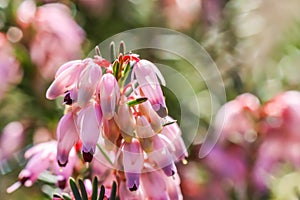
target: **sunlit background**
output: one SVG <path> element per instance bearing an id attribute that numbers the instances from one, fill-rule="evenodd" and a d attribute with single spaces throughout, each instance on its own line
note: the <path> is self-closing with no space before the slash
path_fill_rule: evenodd
<path id="1" fill-rule="evenodd" d="M 39 182 L 30 188 L 23 187 L 12 194 L 6 194 L 6 188 L 16 181 L 18 174 L 26 162 L 23 156 L 24 151 L 34 144 L 55 138 L 56 125 L 64 110 L 59 102 L 46 100 L 45 93 L 59 66 L 67 61 L 86 57 L 100 42 L 116 34 L 130 29 L 142 27 L 164 27 L 186 34 L 201 44 L 212 58 L 218 67 L 224 82 L 228 102 L 234 100 L 228 107 L 228 112 L 234 112 L 226 122 L 224 133 L 219 142 L 209 156 L 201 159 L 197 156 L 205 133 L 211 122 L 211 117 L 215 117 L 211 110 L 209 94 L 205 84 L 193 79 L 193 74 L 187 62 L 182 59 L 150 51 L 138 52 L 153 62 L 160 62 L 179 70 L 188 77 L 198 98 L 201 116 L 197 135 L 189 149 L 188 163 L 178 165 L 181 181 L 181 187 L 184 199 L 245 199 L 249 200 L 264 199 L 300 199 L 300 94 L 283 93 L 289 90 L 300 90 L 300 0 L 281 1 L 263 0 L 87 0 L 62 1 L 46 0 L 0 0 L 0 130 L 0 157 L 1 161 L 0 184 L 0 199 L 49 199 L 44 182 Z M 180 122 L 180 111 L 177 100 L 166 89 L 165 93 L 170 114 Z M 240 98 L 246 105 L 236 105 L 234 99 L 244 93 L 252 93 L 254 97 L 244 96 Z M 193 115 L 193 105 L 186 108 Z M 185 141 L 191 140 L 187 134 L 183 134 Z M 217 108 L 221 108 L 221 102 L 216 102 Z M 288 106 L 288 111 L 282 111 Z"/>

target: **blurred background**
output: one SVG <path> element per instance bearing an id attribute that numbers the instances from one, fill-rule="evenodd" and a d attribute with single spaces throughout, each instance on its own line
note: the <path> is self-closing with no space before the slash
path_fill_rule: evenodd
<path id="1" fill-rule="evenodd" d="M 211 122 L 211 104 L 206 86 L 193 81 L 193 72 L 188 70 L 188 63 L 179 58 L 173 59 L 164 58 L 150 51 L 142 53 L 143 57 L 155 62 L 162 60 L 168 65 L 181 70 L 188 77 L 199 98 L 201 117 L 197 136 L 189 149 L 188 164 L 178 164 L 182 184 L 181 188 L 185 199 L 254 199 L 300 199 L 300 133 L 297 126 L 300 122 L 300 98 L 298 93 L 285 93 L 289 90 L 300 90 L 300 0 L 281 1 L 263 0 L 87 0 L 64 0 L 60 1 L 48 0 L 0 0 L 0 156 L 1 162 L 0 185 L 0 199 L 49 199 L 42 190 L 43 183 L 37 183 L 31 188 L 24 187 L 9 195 L 5 191 L 17 178 L 18 174 L 26 162 L 23 156 L 24 151 L 33 144 L 55 138 L 56 124 L 64 112 L 60 102 L 46 100 L 45 93 L 59 66 L 67 61 L 86 57 L 97 44 L 111 36 L 130 29 L 142 27 L 160 27 L 169 28 L 186 34 L 201 44 L 209 54 L 217 65 L 224 81 L 230 115 L 225 121 L 225 130 L 219 142 L 209 156 L 199 160 L 198 153 L 205 133 Z M 175 98 L 165 90 L 167 102 L 171 116 L 180 120 L 180 112 Z M 255 96 L 244 95 L 236 97 L 244 93 L 251 93 Z M 189 111 L 193 114 L 193 107 L 189 106 Z M 242 139 L 236 139 L 237 135 L 242 135 Z M 219 103 L 220 113 L 223 107 Z M 231 124 L 240 124 L 240 128 Z M 218 120 L 214 124 L 218 128 Z"/>

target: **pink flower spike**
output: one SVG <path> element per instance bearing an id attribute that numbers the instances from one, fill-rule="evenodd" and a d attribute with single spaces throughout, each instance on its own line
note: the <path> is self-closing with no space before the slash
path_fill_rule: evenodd
<path id="1" fill-rule="evenodd" d="M 95 90 L 99 80 L 101 79 L 102 73 L 101 67 L 95 63 L 94 63 L 92 59 L 87 59 L 83 61 L 86 62 L 86 66 L 84 70 L 81 72 L 78 83 L 78 105 L 82 108 L 86 106 L 95 92 Z"/>
<path id="2" fill-rule="evenodd" d="M 108 73 L 103 75 L 101 80 L 99 88 L 100 98 L 100 103 L 104 118 L 109 119 L 110 119 L 114 116 L 115 110 L 115 108 L 119 100 L 120 94 L 119 87 L 117 82 L 115 78 L 112 74 Z"/>
<path id="3" fill-rule="evenodd" d="M 62 95 L 69 89 L 77 83 L 77 80 L 80 74 L 84 67 L 84 65 L 79 61 L 77 62 L 66 69 L 60 73 L 52 83 L 48 89 L 46 93 L 46 98 L 50 99 L 51 100 L 56 98 L 61 95 Z"/>
<path id="4" fill-rule="evenodd" d="M 142 149 L 140 144 L 138 140 L 136 139 L 131 139 L 133 140 L 129 143 L 125 142 L 123 144 L 123 158 L 124 170 L 126 178 L 126 184 L 130 191 L 134 191 L 138 189 L 139 187 L 139 182 L 140 176 L 141 170 L 142 172 L 144 158 Z"/>
<path id="5" fill-rule="evenodd" d="M 135 75 L 139 85 L 144 95 L 147 97 L 151 104 L 153 108 L 161 118 L 167 116 L 167 109 L 162 91 L 158 80 L 155 72 L 157 68 L 154 64 L 146 60 L 140 60 L 135 66 L 133 70 L 133 74 Z"/>
<path id="6" fill-rule="evenodd" d="M 86 162 L 91 162 L 96 146 L 101 130 L 100 131 L 99 117 L 101 116 L 97 116 L 98 110 L 97 112 L 97 107 L 95 102 L 93 102 L 86 107 L 81 110 L 78 115 L 78 119 L 77 122 L 79 126 L 80 137 L 82 142 L 82 149 L 83 157 Z"/>
<path id="7" fill-rule="evenodd" d="M 70 113 L 65 114 L 60 120 L 57 127 L 57 137 L 58 141 L 57 146 L 57 159 L 59 166 L 64 167 L 67 165 L 68 161 L 69 154 L 72 148 L 76 143 L 79 139 L 77 128 L 75 124 L 75 120 L 76 120 L 74 115 L 72 112 L 68 112 Z"/>

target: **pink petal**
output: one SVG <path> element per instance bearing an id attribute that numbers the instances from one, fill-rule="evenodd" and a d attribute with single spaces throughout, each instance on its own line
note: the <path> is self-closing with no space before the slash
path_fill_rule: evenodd
<path id="1" fill-rule="evenodd" d="M 160 116 L 155 112 L 151 106 L 150 102 L 148 101 L 145 102 L 139 105 L 139 109 L 142 115 L 146 116 L 148 120 L 149 121 L 152 128 L 156 133 L 160 132 L 162 128 L 162 122 Z"/>
<path id="2" fill-rule="evenodd" d="M 96 112 L 96 108 L 95 103 L 91 103 L 86 107 L 82 109 L 79 113 L 77 122 L 79 126 L 80 137 L 82 142 L 82 151 L 84 154 L 84 156 L 87 156 L 87 161 L 91 161 L 93 155 L 95 151 L 96 145 L 101 131 L 100 126 Z"/>
<path id="3" fill-rule="evenodd" d="M 94 95 L 97 84 L 101 77 L 102 76 L 102 72 L 100 67 L 90 59 L 87 59 L 83 62 L 87 62 L 85 69 L 81 72 L 79 79 L 78 86 L 78 105 L 81 107 L 85 107 L 88 103 L 93 95 Z"/>
<path id="4" fill-rule="evenodd" d="M 114 116 L 115 110 L 115 108 L 119 100 L 120 94 L 119 87 L 117 82 L 115 78 L 112 74 L 106 73 L 108 74 L 103 75 L 101 80 L 99 89 L 100 95 L 100 102 L 103 114 L 103 115 L 106 119 L 110 119 Z"/>
<path id="5" fill-rule="evenodd" d="M 156 76 L 154 69 L 156 66 L 152 63 L 146 60 L 140 60 L 135 66 L 133 72 L 135 75 L 141 89 L 144 95 L 147 97 L 151 104 L 153 108 L 159 115 L 159 116 L 164 117 L 167 115 L 167 110 L 160 84 Z"/>
<path id="6" fill-rule="evenodd" d="M 84 66 L 81 64 L 75 64 L 62 71 L 52 83 L 48 89 L 46 93 L 46 98 L 50 99 L 54 99 L 61 95 L 63 95 L 71 86 L 76 84 L 78 79 L 79 75 L 83 69 Z"/>
<path id="7" fill-rule="evenodd" d="M 72 148 L 76 143 L 79 139 L 77 128 L 75 124 L 75 120 L 76 120 L 73 113 L 69 112 L 62 117 L 58 124 L 57 129 L 57 137 L 58 141 L 57 146 L 57 156 L 58 164 L 61 166 L 66 166 L 66 165 L 68 161 L 69 154 Z"/>

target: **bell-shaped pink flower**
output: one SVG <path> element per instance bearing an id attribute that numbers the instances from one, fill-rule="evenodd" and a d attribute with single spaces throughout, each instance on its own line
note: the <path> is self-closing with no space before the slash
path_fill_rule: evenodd
<path id="1" fill-rule="evenodd" d="M 84 68 L 84 64 L 79 60 L 75 60 L 77 61 L 71 61 L 61 66 L 62 70 L 59 70 L 56 75 L 55 79 L 52 83 L 48 89 L 46 93 L 46 98 L 50 99 L 51 100 L 56 98 L 61 95 L 62 95 L 67 91 L 73 87 L 75 87 L 75 83 L 76 85 L 80 74 Z"/>
<path id="2" fill-rule="evenodd" d="M 180 184 L 180 178 L 178 174 L 176 173 L 174 176 L 170 177 L 164 176 L 165 182 L 167 187 L 167 191 L 170 199 L 175 200 L 182 200 L 183 198 L 181 191 Z"/>
<path id="3" fill-rule="evenodd" d="M 101 108 L 103 113 L 103 117 L 107 119 L 111 119 L 114 115 L 115 111 L 115 108 L 118 103 L 120 95 L 119 87 L 117 81 L 113 75 L 109 73 L 107 73 L 103 75 L 99 86 L 100 102 Z"/>
<path id="4" fill-rule="evenodd" d="M 132 139 L 131 143 L 124 142 L 122 152 L 123 150 L 123 160 L 124 170 L 126 178 L 126 184 L 130 191 L 134 191 L 138 189 L 139 187 L 140 179 L 140 175 L 143 168 L 143 164 L 144 160 L 143 152 L 140 144 L 138 140 L 136 139 Z"/>
<path id="5" fill-rule="evenodd" d="M 157 134 L 153 131 L 151 126 L 149 122 L 145 116 L 138 116 L 137 119 L 136 124 L 136 128 L 137 136 L 140 138 L 148 138 L 152 137 Z"/>
<path id="6" fill-rule="evenodd" d="M 158 114 L 161 118 L 167 116 L 167 109 L 162 91 L 158 80 L 156 75 L 156 71 L 158 71 L 155 65 L 149 61 L 145 60 L 141 60 L 135 64 L 133 71 L 134 76 L 135 75 L 140 88 L 141 89 L 143 94 L 147 97 L 151 104 L 153 108 Z"/>
<path id="7" fill-rule="evenodd" d="M 107 146 L 108 150 L 112 150 L 118 139 L 120 135 L 120 131 L 119 128 L 116 123 L 114 119 L 114 118 L 108 120 L 104 118 L 103 119 L 103 137 L 107 140 L 109 140 L 106 143 L 106 148 Z"/>
<path id="8" fill-rule="evenodd" d="M 86 66 L 84 70 L 81 72 L 78 83 L 78 105 L 81 107 L 85 107 L 88 103 L 95 92 L 95 90 L 99 80 L 101 79 L 102 74 L 101 67 L 95 63 L 94 63 L 92 59 L 85 59 Z"/>
<path id="9" fill-rule="evenodd" d="M 131 139 L 134 134 L 135 126 L 135 120 L 129 107 L 125 102 L 125 98 L 126 97 L 122 96 L 122 99 L 118 107 L 117 113 L 115 114 L 114 118 L 119 127 L 122 136 L 126 142 L 130 142 Z"/>
<path id="10" fill-rule="evenodd" d="M 167 187 L 163 175 L 160 170 L 155 170 L 157 171 L 145 172 L 147 173 L 142 173 L 141 178 L 141 180 L 142 188 L 146 197 L 146 199 L 158 199 L 165 200 L 169 199 L 167 191 Z"/>
<path id="11" fill-rule="evenodd" d="M 84 108 L 79 112 L 77 121 L 79 128 L 80 136 L 82 143 L 82 149 L 83 157 L 86 162 L 91 162 L 96 146 L 100 133 L 101 132 L 100 125 L 102 122 L 102 117 L 101 110 L 99 106 L 96 102 L 91 102 L 88 106 Z"/>
<path id="12" fill-rule="evenodd" d="M 188 153 L 183 140 L 181 136 L 182 134 L 180 129 L 177 123 L 174 123 L 163 127 L 162 131 L 161 132 L 162 135 L 166 136 L 169 141 L 169 142 L 165 144 L 167 145 L 168 149 L 173 156 L 174 161 L 182 160 L 186 157 L 188 157 Z M 170 117 L 165 118 L 169 121 L 173 121 L 174 120 Z"/>
<path id="13" fill-rule="evenodd" d="M 127 186 L 125 182 L 123 181 L 121 181 L 119 187 L 119 195 L 120 199 L 130 199 L 135 200 L 142 199 L 146 199 L 141 189 L 139 189 L 135 191 L 130 191 Z"/>
<path id="14" fill-rule="evenodd" d="M 51 168 L 53 172 L 57 177 L 57 186 L 62 189 L 64 189 L 66 186 L 69 179 L 72 175 L 73 174 L 73 170 L 75 166 L 78 159 L 74 146 L 70 151 L 68 161 L 68 165 L 62 168 L 57 162 L 52 162 Z"/>
<path id="15" fill-rule="evenodd" d="M 66 114 L 60 119 L 60 120 L 57 127 L 57 137 L 58 141 L 57 146 L 57 160 L 59 165 L 62 166 L 66 166 L 68 162 L 69 154 L 72 148 L 76 143 L 79 139 L 79 134 L 75 123 L 76 121 L 75 114 L 71 112 L 70 112 Z"/>
<path id="16" fill-rule="evenodd" d="M 172 156 L 169 151 L 168 149 L 162 140 L 159 135 L 155 135 L 152 139 L 153 139 L 153 149 L 149 154 L 148 152 L 148 157 L 149 161 L 155 163 L 155 164 L 157 168 L 161 168 L 167 176 L 171 176 L 175 174 L 177 170 L 176 171 L 176 167 L 174 164 Z"/>
<path id="17" fill-rule="evenodd" d="M 24 186 L 28 187 L 32 186 L 35 181 L 37 180 L 39 175 L 50 167 L 51 163 L 55 160 L 56 152 L 56 141 L 49 141 L 51 142 L 41 143 L 36 145 L 32 147 L 25 152 L 25 158 L 29 160 L 25 167 L 19 174 L 19 181 L 11 186 L 7 189 L 7 192 L 10 193 L 14 191 L 20 187 L 22 185 L 26 185 Z"/>
<path id="18" fill-rule="evenodd" d="M 139 104 L 139 111 L 140 111 L 142 115 L 146 116 L 148 120 L 149 121 L 152 128 L 156 133 L 160 132 L 162 129 L 162 120 L 158 114 L 154 111 L 149 101 L 146 101 L 146 102 Z"/>

